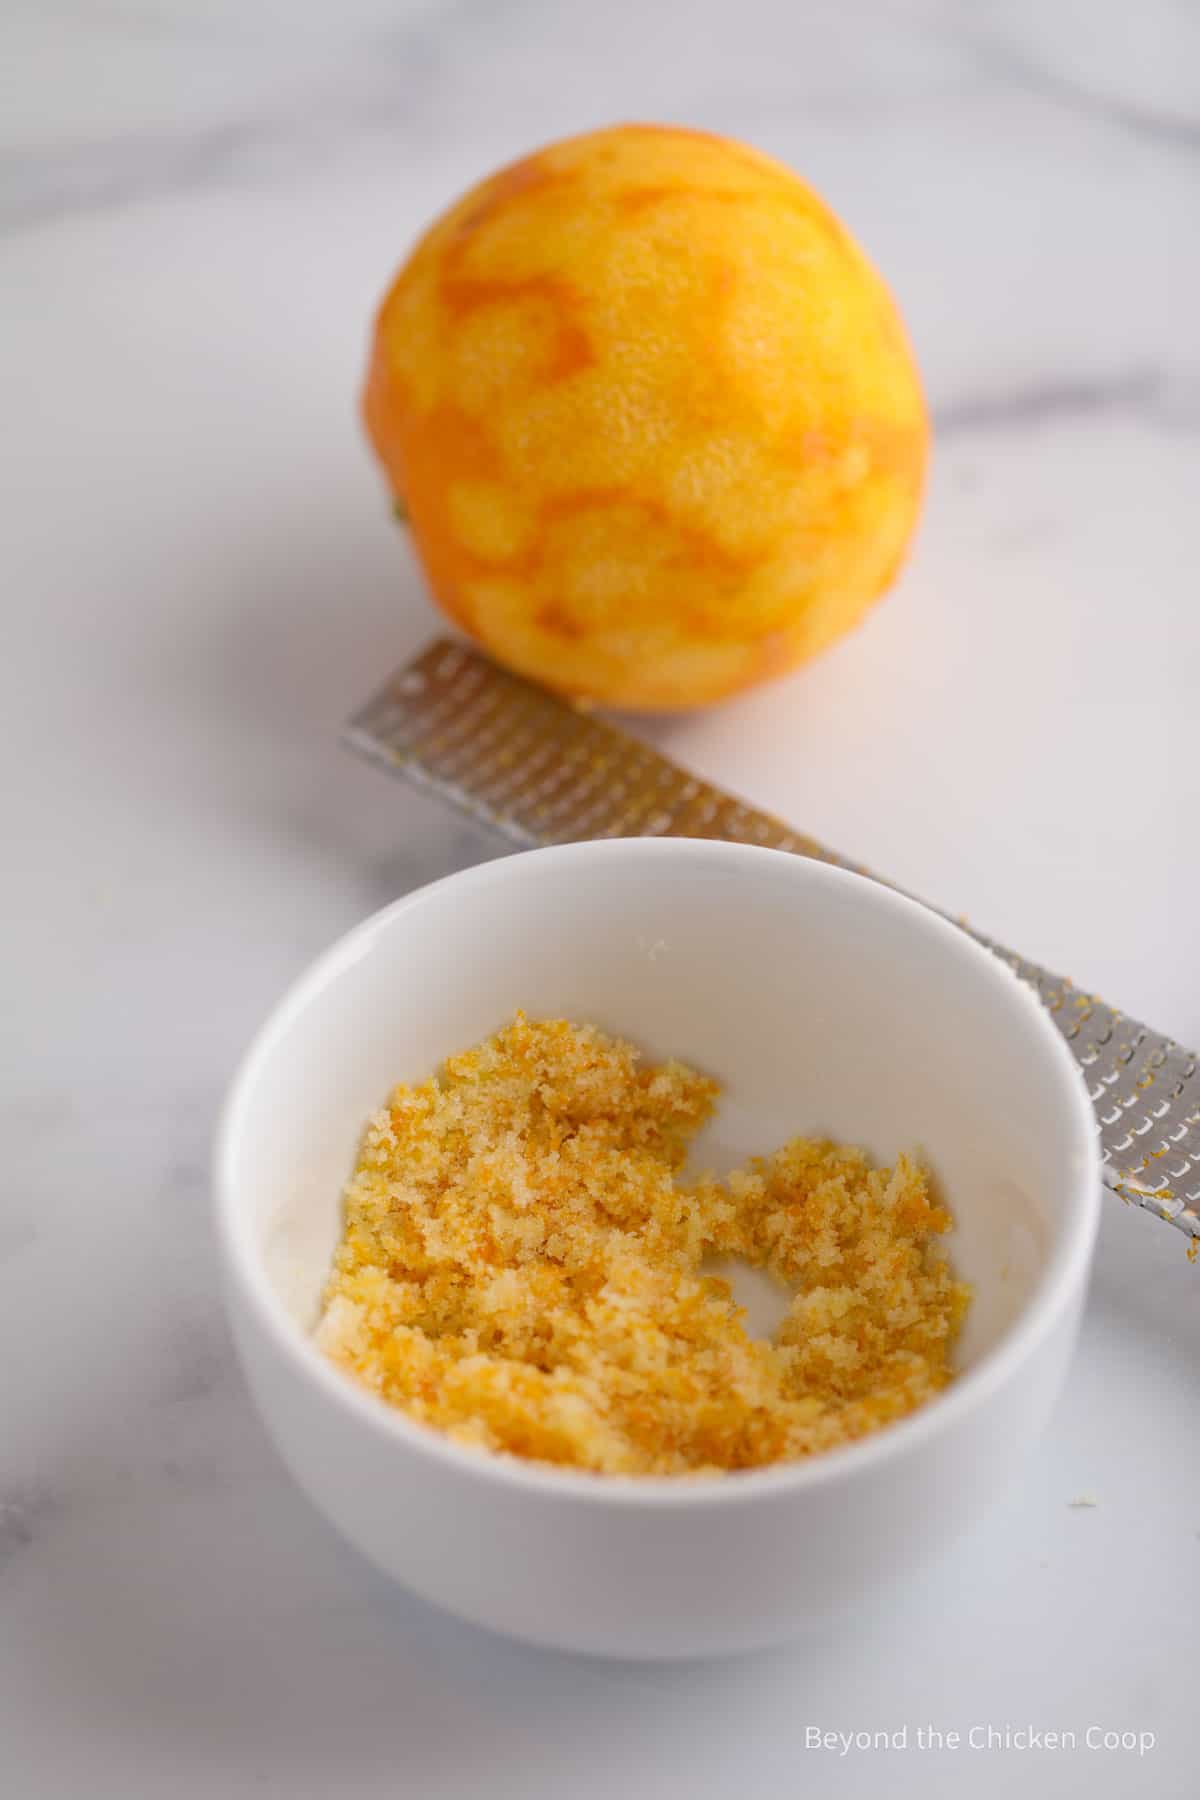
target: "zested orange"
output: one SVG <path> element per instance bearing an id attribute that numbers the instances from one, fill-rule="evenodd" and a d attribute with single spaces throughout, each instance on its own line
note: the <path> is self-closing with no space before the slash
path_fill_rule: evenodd
<path id="1" fill-rule="evenodd" d="M 500 661 L 567 694 L 634 709 L 682 709 L 710 703 L 803 662 L 851 627 L 894 578 L 917 520 L 928 448 L 927 417 L 912 353 L 891 296 L 867 259 L 823 202 L 785 166 L 739 143 L 684 129 L 627 125 L 563 141 L 526 158 L 477 186 L 431 226 L 397 276 L 378 316 L 365 401 L 367 423 L 440 606 Z"/>

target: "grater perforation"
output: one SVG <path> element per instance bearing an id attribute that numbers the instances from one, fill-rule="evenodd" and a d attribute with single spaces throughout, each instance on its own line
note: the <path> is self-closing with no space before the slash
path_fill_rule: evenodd
<path id="1" fill-rule="evenodd" d="M 880 879 L 770 815 L 696 777 L 615 726 L 507 671 L 466 645 L 440 638 L 392 678 L 349 724 L 346 741 L 361 755 L 439 797 L 517 845 L 530 847 L 594 837 L 649 835 L 728 839 L 789 851 Z M 1083 1071 L 1099 1120 L 1106 1186 L 1200 1241 L 1200 1064 L 1195 1054 L 957 920 L 956 924 L 1003 960 L 1043 1001 Z"/>

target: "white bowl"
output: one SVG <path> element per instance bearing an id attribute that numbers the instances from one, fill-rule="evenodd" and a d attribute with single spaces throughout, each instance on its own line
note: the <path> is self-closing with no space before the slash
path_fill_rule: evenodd
<path id="1" fill-rule="evenodd" d="M 544 1644 L 625 1657 L 695 1655 L 766 1644 L 865 1603 L 944 1544 L 1004 1484 L 1043 1426 L 1065 1374 L 1086 1285 L 1100 1196 L 1097 1130 L 1081 1076 L 1042 1006 L 1001 962 L 935 913 L 879 885 L 797 856 L 711 841 L 635 839 L 582 843 L 495 860 L 411 894 L 354 929 L 299 980 L 265 1025 L 232 1083 L 215 1160 L 229 1314 L 251 1389 L 277 1447 L 311 1500 L 375 1563 L 431 1601 L 489 1627 Z M 309 1336 L 339 1227 L 339 1198 L 365 1121 L 396 1081 L 426 1078 L 446 1055 L 491 1034 L 517 1010 L 594 1023 L 717 1075 L 726 1091 L 693 1161 L 723 1168 L 805 1131 L 861 1143 L 882 1160 L 914 1147 L 929 1161 L 959 1222 L 948 1248 L 976 1293 L 959 1350 L 960 1377 L 925 1409 L 859 1443 L 804 1462 L 712 1479 L 605 1477 L 546 1468 L 460 1448 L 357 1388 L 319 1354 Z"/>

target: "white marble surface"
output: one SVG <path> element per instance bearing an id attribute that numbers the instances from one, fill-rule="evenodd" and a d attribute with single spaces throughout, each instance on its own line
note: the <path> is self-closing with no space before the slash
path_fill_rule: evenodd
<path id="1" fill-rule="evenodd" d="M 1176 1235 L 1110 1205 L 1079 1360 L 1049 1443 L 993 1515 L 911 1602 L 832 1640 L 732 1664 L 635 1669 L 554 1658 L 489 1640 L 381 1587 L 295 1495 L 263 1438 L 230 1355 L 215 1288 L 205 1169 L 214 1110 L 241 1045 L 281 986 L 328 938 L 403 889 L 486 853 L 479 839 L 337 750 L 341 717 L 433 625 L 356 428 L 354 408 L 368 310 L 417 225 L 472 177 L 537 140 L 617 116 L 667 117 L 743 134 L 795 163 L 840 209 L 892 278 L 911 323 L 941 431 L 920 551 L 900 589 L 862 632 L 801 677 L 714 715 L 662 729 L 674 752 L 1194 1044 L 1200 1041 L 1200 610 L 1196 603 L 1200 390 L 1194 324 L 1200 305 L 1200 14 L 1181 4 L 790 4 L 785 0 L 475 4 L 9 3 L 4 16 L 2 266 L 6 809 L 5 1193 L 0 1214 L 0 1751 L 13 1800 L 122 1796 L 681 1796 L 801 1794 L 1190 1796 L 1200 1583 L 1200 1473 L 1195 1420 L 1198 1286 Z M 1149 1730 L 1153 1753 L 806 1750 L 805 1727 L 875 1730 L 925 1724 Z"/>

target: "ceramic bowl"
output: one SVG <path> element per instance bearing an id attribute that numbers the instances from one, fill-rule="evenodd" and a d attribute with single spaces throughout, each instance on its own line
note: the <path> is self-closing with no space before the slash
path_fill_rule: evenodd
<path id="1" fill-rule="evenodd" d="M 490 1628 L 549 1645 L 617 1656 L 693 1656 L 767 1644 L 867 1605 L 945 1546 L 1010 1479 L 1045 1423 L 1066 1371 L 1086 1286 L 1100 1197 L 1097 1130 L 1081 1076 L 1043 1007 L 1000 961 L 939 915 L 881 885 L 793 855 L 711 841 L 637 839 L 582 843 L 493 860 L 413 893 L 369 919 L 322 956 L 281 1001 L 245 1057 L 225 1107 L 216 1154 L 217 1206 L 230 1318 L 250 1387 L 269 1431 L 301 1487 L 346 1537 L 382 1569 L 431 1601 Z M 914 1149 L 929 1163 L 958 1221 L 947 1248 L 975 1293 L 952 1385 L 923 1410 L 854 1445 L 795 1464 L 707 1479 L 631 1478 L 562 1471 L 459 1447 L 361 1390 L 319 1354 L 310 1337 L 339 1226 L 339 1199 L 364 1123 L 397 1081 L 425 1079 L 445 1056 L 492 1033 L 517 1010 L 593 1023 L 638 1042 L 652 1057 L 676 1055 L 719 1077 L 725 1093 L 692 1161 L 724 1169 L 804 1131 L 860 1143 L 881 1160 Z"/>

